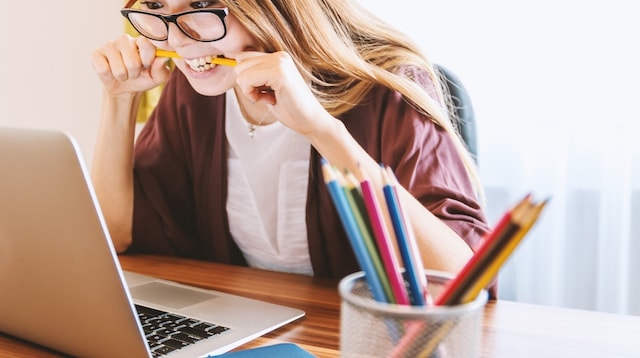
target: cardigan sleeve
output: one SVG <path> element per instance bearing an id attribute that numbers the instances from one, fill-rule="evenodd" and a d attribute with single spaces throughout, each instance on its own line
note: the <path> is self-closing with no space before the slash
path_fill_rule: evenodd
<path id="1" fill-rule="evenodd" d="M 379 87 L 374 89 L 363 103 L 344 117 L 343 121 L 353 136 L 373 158 L 392 168 L 400 183 L 406 189 L 431 212 L 455 231 L 472 249 L 476 248 L 484 234 L 489 230 L 483 209 L 479 202 L 467 171 L 450 134 L 428 117 L 419 113 L 400 93 Z"/>
<path id="2" fill-rule="evenodd" d="M 484 212 L 478 200 L 468 173 L 450 134 L 443 128 L 419 113 L 396 93 L 392 93 L 388 101 L 383 117 L 395 117 L 394 122 L 387 118 L 383 121 L 383 161 L 392 167 L 400 183 L 431 212 L 454 230 L 474 250 L 488 229 Z"/>

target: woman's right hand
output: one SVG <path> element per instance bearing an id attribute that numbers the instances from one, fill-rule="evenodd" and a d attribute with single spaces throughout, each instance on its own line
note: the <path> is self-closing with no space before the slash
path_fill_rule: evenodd
<path id="1" fill-rule="evenodd" d="M 134 37 L 124 34 L 93 52 L 92 59 L 93 66 L 107 92 L 114 96 L 126 93 L 136 93 L 145 91 L 165 83 L 169 78 L 170 70 L 166 64 L 167 59 L 156 57 L 156 48 L 151 41 L 141 36 Z"/>

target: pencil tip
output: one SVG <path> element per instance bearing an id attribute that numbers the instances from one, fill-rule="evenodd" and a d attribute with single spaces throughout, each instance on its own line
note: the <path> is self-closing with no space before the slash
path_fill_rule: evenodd
<path id="1" fill-rule="evenodd" d="M 549 197 L 546 198 L 538 203 L 538 205 L 540 208 L 541 211 L 549 202 L 551 198 Z"/>

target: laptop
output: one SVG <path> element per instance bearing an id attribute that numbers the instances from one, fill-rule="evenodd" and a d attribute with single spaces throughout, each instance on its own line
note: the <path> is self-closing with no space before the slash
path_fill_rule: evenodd
<path id="1" fill-rule="evenodd" d="M 0 332 L 26 340 L 72 356 L 90 357 L 203 357 L 221 354 L 303 316 L 303 311 L 261 301 L 194 287 L 122 270 L 108 233 L 79 148 L 74 138 L 60 131 L 0 127 Z M 153 323 L 140 323 L 149 318 Z"/>

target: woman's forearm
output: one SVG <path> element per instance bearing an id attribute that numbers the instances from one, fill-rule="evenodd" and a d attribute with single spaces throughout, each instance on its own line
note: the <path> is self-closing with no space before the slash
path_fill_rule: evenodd
<path id="1" fill-rule="evenodd" d="M 447 272 L 453 274 L 458 273 L 471 257 L 473 252 L 469 245 L 454 231 L 447 225 L 427 209 L 404 188 L 398 186 L 398 194 L 412 226 L 425 268 Z"/>
<path id="2" fill-rule="evenodd" d="M 131 243 L 132 218 L 133 210 L 133 145 L 135 133 L 135 120 L 141 96 L 140 94 L 125 94 L 117 96 L 110 95 L 105 91 L 99 127 L 91 170 L 92 181 L 108 228 L 114 245 L 117 252 L 122 252 L 128 248 Z"/>

